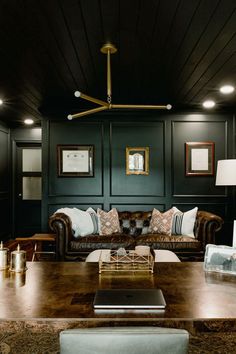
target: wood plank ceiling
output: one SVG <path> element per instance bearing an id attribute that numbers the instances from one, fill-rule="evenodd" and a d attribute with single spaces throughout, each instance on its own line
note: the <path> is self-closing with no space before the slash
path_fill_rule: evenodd
<path id="1" fill-rule="evenodd" d="M 172 103 L 174 111 L 181 109 L 199 110 L 203 99 L 211 97 L 217 101 L 217 109 L 236 111 L 235 93 L 228 98 L 220 96 L 218 89 L 220 85 L 227 82 L 236 85 L 236 0 L 69 0 L 0 0 L 0 96 L 5 102 L 0 109 L 0 119 L 9 125 L 21 123 L 25 117 L 34 117 L 39 123 L 43 112 L 60 112 L 65 119 L 67 114 L 76 112 L 89 105 L 74 97 L 73 92 L 78 89 L 85 93 L 106 100 L 106 57 L 99 51 L 102 44 L 110 41 L 117 46 L 118 52 L 112 56 L 112 69 L 113 103 L 160 104 Z"/>

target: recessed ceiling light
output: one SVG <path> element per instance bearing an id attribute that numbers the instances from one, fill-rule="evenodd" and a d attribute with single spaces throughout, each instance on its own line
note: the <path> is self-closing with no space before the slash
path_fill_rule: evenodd
<path id="1" fill-rule="evenodd" d="M 231 85 L 225 85 L 221 87 L 220 88 L 220 92 L 224 94 L 229 94 L 233 92 L 234 92 L 235 88 Z"/>
<path id="2" fill-rule="evenodd" d="M 203 102 L 203 107 L 206 108 L 213 108 L 215 106 L 215 102 L 212 100 L 207 100 Z"/>
<path id="3" fill-rule="evenodd" d="M 1 98 L 0 100 L 0 105 L 4 104 L 3 103 L 3 100 Z"/>
<path id="4" fill-rule="evenodd" d="M 30 125 L 34 123 L 35 122 L 31 119 L 25 119 L 24 122 L 25 124 Z"/>

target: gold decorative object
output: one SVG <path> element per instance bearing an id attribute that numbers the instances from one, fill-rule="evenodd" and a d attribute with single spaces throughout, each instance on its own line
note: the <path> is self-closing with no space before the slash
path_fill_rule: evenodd
<path id="1" fill-rule="evenodd" d="M 16 288 L 18 288 L 24 286 L 26 281 L 26 272 L 24 271 L 20 272 L 11 272 L 10 275 L 10 280 L 9 287 Z"/>
<path id="2" fill-rule="evenodd" d="M 126 175 L 131 175 L 133 174 L 138 175 L 149 175 L 149 147 L 126 147 Z"/>
<path id="3" fill-rule="evenodd" d="M 20 250 L 20 246 L 18 243 L 17 250 L 12 252 L 11 255 L 10 267 L 10 271 L 15 272 L 22 272 L 26 271 L 26 251 L 22 250 Z"/>
<path id="4" fill-rule="evenodd" d="M 3 243 L 1 240 L 0 249 L 0 270 L 4 270 L 7 269 L 8 265 L 8 249 L 3 247 Z"/>
<path id="5" fill-rule="evenodd" d="M 122 252 L 116 251 L 111 251 L 105 258 L 102 254 L 102 250 L 99 260 L 99 273 L 112 272 L 120 273 L 121 272 L 146 272 L 153 273 L 154 263 L 154 258 L 151 252 L 147 255 L 143 255 L 137 254 L 134 250 Z"/>
<path id="6" fill-rule="evenodd" d="M 102 53 L 107 55 L 107 102 L 90 96 L 83 93 L 79 91 L 75 91 L 74 96 L 82 98 L 87 101 L 92 102 L 98 105 L 99 107 L 84 111 L 79 113 L 73 114 L 68 115 L 68 119 L 70 120 L 88 115 L 99 112 L 104 110 L 113 109 L 155 109 L 153 110 L 160 109 L 165 109 L 169 110 L 173 107 L 169 104 L 165 105 L 139 105 L 127 104 L 129 105 L 123 104 L 112 104 L 112 96 L 111 73 L 111 66 L 110 55 L 117 52 L 117 48 L 111 43 L 107 43 L 102 46 L 101 51 Z"/>
<path id="7" fill-rule="evenodd" d="M 7 281 L 9 277 L 9 270 L 7 269 L 2 269 L 0 272 L 0 288 L 6 287 L 5 286 Z"/>

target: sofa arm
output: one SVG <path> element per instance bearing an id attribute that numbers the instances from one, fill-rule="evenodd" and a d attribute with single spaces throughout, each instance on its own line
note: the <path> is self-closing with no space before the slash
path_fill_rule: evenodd
<path id="1" fill-rule="evenodd" d="M 198 211 L 194 230 L 196 239 L 197 239 L 202 243 L 205 250 L 205 247 L 208 243 L 215 244 L 215 233 L 219 231 L 224 223 L 223 219 L 219 216 L 209 212 L 203 211 Z"/>
<path id="2" fill-rule="evenodd" d="M 64 261 L 65 259 L 65 254 L 67 250 L 68 252 L 68 247 L 73 236 L 72 233 L 72 227 L 71 220 L 68 215 L 67 215 L 63 213 L 56 213 L 49 217 L 49 226 L 52 231 L 56 234 L 56 257 L 58 261 Z"/>

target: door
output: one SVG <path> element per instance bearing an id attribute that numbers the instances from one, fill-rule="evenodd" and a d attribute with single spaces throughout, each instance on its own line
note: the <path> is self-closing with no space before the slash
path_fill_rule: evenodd
<path id="1" fill-rule="evenodd" d="M 30 236 L 41 231 L 41 210 L 42 178 L 42 155 L 41 144 L 19 143 L 16 146 L 16 158 L 15 181 L 15 202 L 14 225 L 14 237 L 21 237 Z"/>

